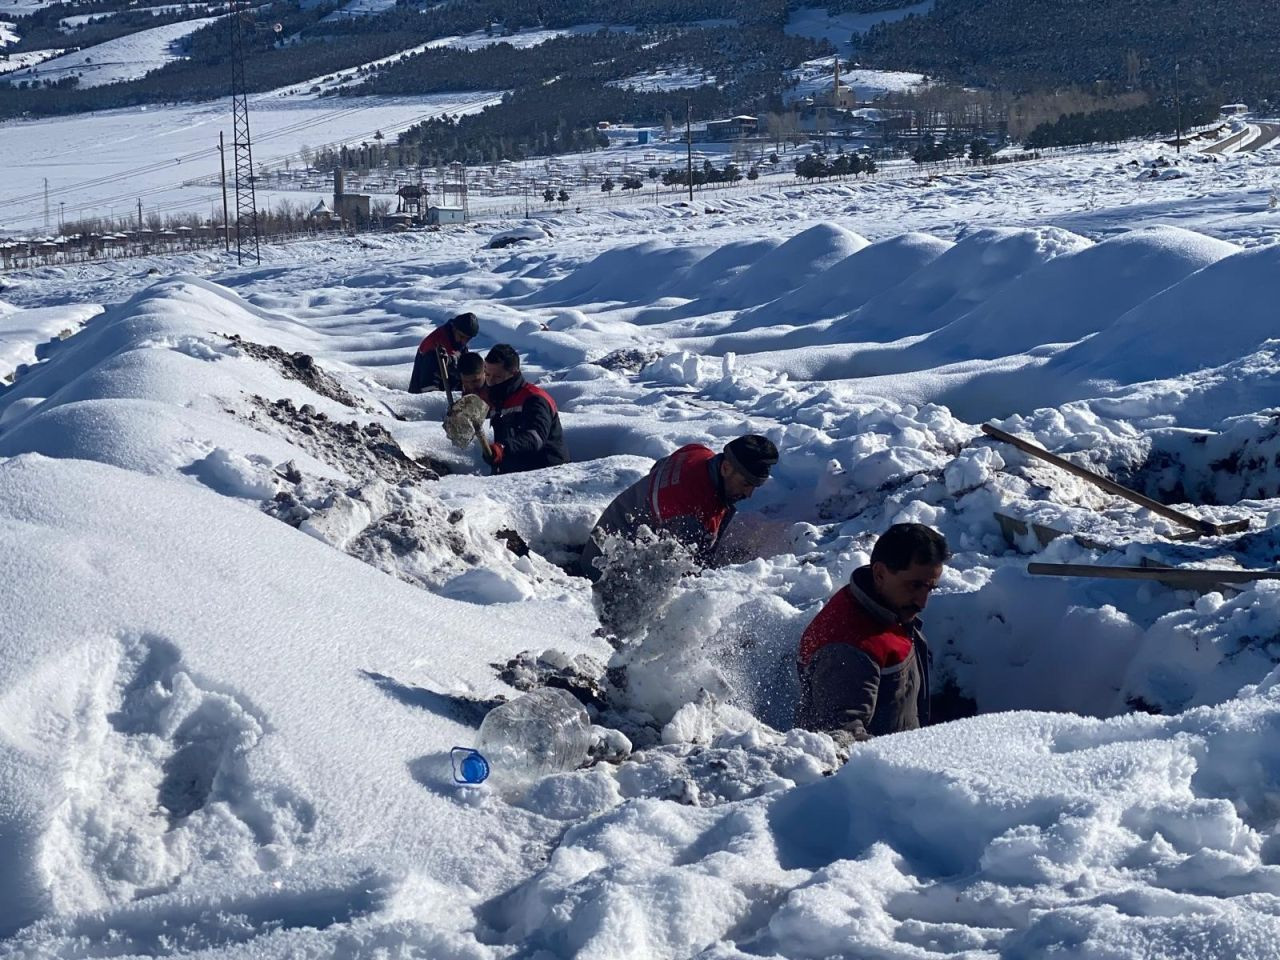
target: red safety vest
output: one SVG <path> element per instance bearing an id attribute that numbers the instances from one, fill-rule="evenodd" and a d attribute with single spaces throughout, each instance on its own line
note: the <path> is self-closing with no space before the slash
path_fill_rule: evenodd
<path id="1" fill-rule="evenodd" d="M 847 585 L 834 594 L 802 634 L 798 657 L 800 669 L 806 667 L 818 650 L 832 643 L 846 643 L 854 646 L 866 654 L 882 668 L 890 667 L 903 662 L 912 651 L 913 643 L 910 627 L 901 624 L 885 625 L 870 615 L 854 598 L 850 589 Z"/>

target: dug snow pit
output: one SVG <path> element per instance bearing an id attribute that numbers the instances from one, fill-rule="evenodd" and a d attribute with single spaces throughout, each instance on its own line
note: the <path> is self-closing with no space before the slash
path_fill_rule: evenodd
<path id="1" fill-rule="evenodd" d="M 489 411 L 488 404 L 479 396 L 473 394 L 461 397 L 450 409 L 444 421 L 445 432 L 452 444 L 459 449 L 466 449 L 484 428 L 484 421 Z"/>
<path id="2" fill-rule="evenodd" d="M 337 382 L 335 378 L 319 367 L 313 357 L 308 354 L 297 352 L 291 354 L 273 345 L 265 345 L 245 340 L 238 335 L 232 334 L 226 338 L 239 350 L 250 357 L 270 363 L 286 378 L 300 382 L 316 393 L 350 408 L 367 412 L 377 412 L 371 407 L 361 402 Z"/>
<path id="3" fill-rule="evenodd" d="M 298 408 L 287 398 L 272 402 L 254 395 L 253 403 L 273 421 L 286 429 L 287 439 L 320 460 L 344 472 L 357 481 L 379 479 L 390 483 L 434 481 L 449 471 L 446 465 L 430 459 L 416 460 L 408 456 L 384 427 L 375 422 L 360 424 L 354 421 L 342 423 L 331 419 L 307 403 Z"/>

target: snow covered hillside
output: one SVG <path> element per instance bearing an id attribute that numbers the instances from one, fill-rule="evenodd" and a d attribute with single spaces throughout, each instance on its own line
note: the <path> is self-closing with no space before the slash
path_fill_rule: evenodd
<path id="1" fill-rule="evenodd" d="M 262 266 L 240 269 L 215 254 L 5 274 L 0 339 L 16 378 L 0 391 L 0 527 L 4 540 L 0 696 L 0 958 L 189 954 L 209 957 L 702 958 L 1273 957 L 1280 928 L 1280 584 L 1273 580 L 1193 592 L 1161 584 L 1029 576 L 1027 561 L 1260 569 L 1280 561 L 1280 351 L 1271 311 L 1280 290 L 1273 155 L 1266 151 L 1137 188 L 1146 155 L 1058 158 L 1038 168 L 903 188 L 863 183 L 542 219 L 519 245 L 489 250 L 490 228 L 265 247 Z M 941 529 L 956 555 L 924 617 L 949 723 L 856 745 L 843 767 L 829 736 L 792 730 L 798 636 L 890 523 L 911 520 Z M 638 642 L 617 651 L 604 640 L 574 557 L 603 506 L 665 454 L 692 440 L 717 446 L 747 431 L 769 435 L 783 459 L 732 527 L 733 564 L 678 583 Z M 444 398 L 406 393 L 413 353 L 426 331 L 464 309 L 481 317 L 480 348 L 508 341 L 559 405 L 573 463 L 538 473 L 486 478 L 476 451 L 453 449 L 440 427 Z M 598 763 L 518 792 L 453 784 L 448 749 L 473 743 L 485 708 L 548 676 L 591 693 Z M 982 435 L 986 419 L 1207 520 L 1250 520 L 1249 532 L 1184 541 L 1175 525 Z M 1095 199 L 1063 196 L 1068 177 L 1091 184 Z M 626 689 L 605 685 L 605 666 L 624 666 Z"/>
<path id="2" fill-rule="evenodd" d="M 821 6 L 801 7 L 791 12 L 786 28 L 787 32 L 797 35 L 826 39 L 834 45 L 841 54 L 847 53 L 852 35 L 865 33 L 877 24 L 896 21 L 909 16 L 923 16 L 933 7 L 934 0 L 925 0 L 913 4 L 906 2 L 899 8 L 862 14 L 858 13 L 831 14 Z"/>
<path id="3" fill-rule="evenodd" d="M 26 72 L 12 74 L 10 80 L 59 81 L 70 76 L 77 77 L 79 87 L 92 87 L 139 78 L 180 56 L 174 51 L 178 42 L 200 28 L 214 22 L 216 17 L 196 19 L 149 28 L 45 61 Z"/>

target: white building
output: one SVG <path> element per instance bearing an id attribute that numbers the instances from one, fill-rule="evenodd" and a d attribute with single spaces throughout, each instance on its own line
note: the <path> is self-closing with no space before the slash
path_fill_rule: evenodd
<path id="1" fill-rule="evenodd" d="M 429 206 L 427 213 L 427 224 L 434 225 L 460 224 L 465 223 L 465 209 L 460 206 Z"/>

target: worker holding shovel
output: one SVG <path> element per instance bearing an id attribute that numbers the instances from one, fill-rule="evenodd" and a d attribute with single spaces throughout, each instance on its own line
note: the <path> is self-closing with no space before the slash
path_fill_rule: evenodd
<path id="1" fill-rule="evenodd" d="M 478 441 L 486 459 L 493 455 L 485 430 L 484 422 L 489 413 L 484 362 L 480 354 L 473 352 L 464 352 L 459 356 L 456 367 L 459 375 L 462 395 L 455 403 L 451 389 L 447 389 L 448 408 L 444 422 L 444 429 L 453 444 L 460 449 L 465 449 L 474 441 Z"/>

